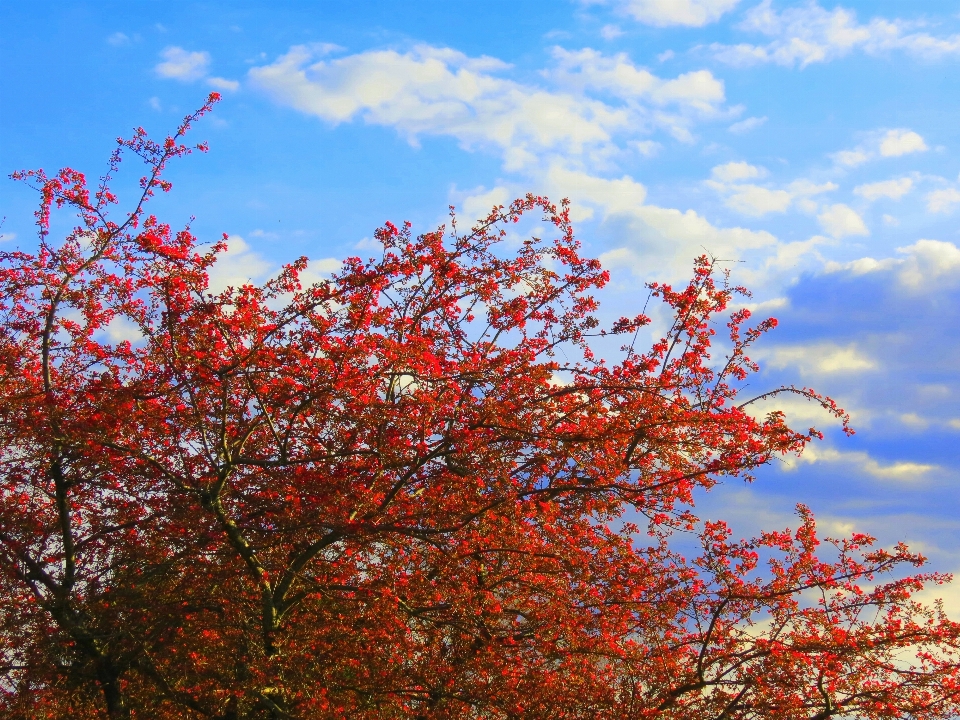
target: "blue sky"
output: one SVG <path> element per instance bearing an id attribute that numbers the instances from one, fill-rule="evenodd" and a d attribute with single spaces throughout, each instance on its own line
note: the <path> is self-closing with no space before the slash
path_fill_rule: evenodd
<path id="1" fill-rule="evenodd" d="M 796 2 L 784 0 L 644 0 L 439 2 L 141 2 L 0 3 L 0 171 L 69 165 L 96 176 L 119 135 L 140 124 L 158 135 L 168 131 L 212 89 L 225 99 L 194 133 L 212 148 L 173 167 L 174 192 L 157 203 L 157 213 L 173 224 L 189 221 L 202 240 L 229 233 L 231 248 L 219 271 L 221 282 L 263 278 L 284 261 L 307 254 L 322 273 L 348 254 L 364 254 L 378 224 L 407 219 L 423 231 L 444 221 L 449 203 L 471 218 L 526 191 L 571 198 L 584 247 L 612 270 L 613 282 L 602 298 L 611 317 L 643 305 L 645 280 L 679 281 L 703 249 L 734 262 L 734 278 L 754 289 L 756 310 L 782 322 L 757 355 L 765 366 L 753 389 L 796 381 L 832 395 L 853 414 L 857 435 L 848 439 L 808 404 L 783 405 L 798 425 L 821 424 L 828 436 L 799 461 L 771 466 L 751 486 L 729 483 L 701 500 L 704 515 L 730 518 L 739 534 L 788 525 L 795 502 L 808 502 L 828 533 L 870 531 L 886 543 L 907 539 L 941 570 L 960 571 L 960 101 L 960 6 L 955 2 Z M 34 195 L 4 179 L 0 184 L 3 248 L 31 246 Z M 960 617 L 960 588 L 941 592 Z"/>

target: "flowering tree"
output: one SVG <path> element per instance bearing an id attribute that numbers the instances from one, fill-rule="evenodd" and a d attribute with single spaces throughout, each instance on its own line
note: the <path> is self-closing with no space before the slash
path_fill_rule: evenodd
<path id="1" fill-rule="evenodd" d="M 693 513 L 694 492 L 803 449 L 818 433 L 791 430 L 780 412 L 756 419 L 738 390 L 755 367 L 748 350 L 776 321 L 749 326 L 750 312 L 729 309 L 738 293 L 708 257 L 699 258 L 687 286 L 650 285 L 674 318 L 663 338 L 644 351 L 635 347 L 644 314 L 601 327 L 592 293 L 608 280 L 598 262 L 580 257 L 566 208 L 531 195 L 499 208 L 466 233 L 452 226 L 414 237 L 409 225 L 380 228 L 380 259 L 349 258 L 332 278 L 304 286 L 305 258 L 295 261 L 266 283 L 210 292 L 209 275 L 225 243 L 203 249 L 188 229 L 176 232 L 145 211 L 169 161 L 192 152 L 181 136 L 218 98 L 214 95 L 169 138 L 156 144 L 141 130 L 122 141 L 95 190 L 75 171 L 17 173 L 40 191 L 38 250 L 0 255 L 0 573 L 5 609 L 0 626 L 0 717 L 35 718 L 947 718 L 958 711 L 958 625 L 910 596 L 942 575 L 896 573 L 924 561 L 903 546 L 879 551 L 865 535 L 830 541 L 822 559 L 813 517 L 801 506 L 798 528 L 736 543 L 724 523 L 700 523 Z M 146 161 L 141 195 L 131 211 L 115 218 L 110 184 L 125 151 Z M 514 243 L 505 230 L 532 213 L 543 218 L 547 237 Z M 75 211 L 80 222 L 60 243 L 50 239 L 50 214 L 59 207 Z M 677 529 L 697 533 L 703 553 L 689 561 L 670 547 Z M 617 362 L 594 355 L 601 336 L 624 338 Z M 820 404 L 847 424 L 843 410 L 808 388 L 782 387 Z M 726 356 L 710 357 L 715 328 L 725 322 Z M 137 341 L 109 342 L 115 323 L 136 330 Z"/>

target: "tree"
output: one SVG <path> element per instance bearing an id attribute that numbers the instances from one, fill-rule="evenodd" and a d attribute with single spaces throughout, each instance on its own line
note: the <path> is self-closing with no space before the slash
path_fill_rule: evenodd
<path id="1" fill-rule="evenodd" d="M 700 257 L 686 287 L 649 286 L 674 317 L 667 334 L 644 352 L 635 347 L 645 314 L 600 327 L 592 293 L 609 279 L 598 262 L 580 256 L 566 207 L 531 195 L 499 208 L 466 233 L 455 224 L 421 235 L 388 223 L 376 233 L 384 251 L 379 259 L 349 258 L 332 278 L 304 285 L 305 258 L 295 261 L 266 283 L 210 292 L 209 275 L 227 240 L 204 249 L 188 229 L 176 232 L 145 211 L 169 161 L 192 152 L 181 137 L 219 98 L 215 94 L 168 139 L 154 144 L 141 128 L 119 146 L 94 191 L 77 171 L 17 173 L 40 191 L 38 250 L 2 253 L 0 575 L 4 595 L 2 716 L 12 718 L 895 718 L 947 718 L 958 711 L 958 623 L 910 599 L 923 585 L 948 579 L 932 572 L 903 576 L 898 569 L 925 562 L 903 546 L 879 551 L 865 535 L 830 541 L 823 560 L 811 512 L 800 506 L 800 527 L 736 543 L 724 523 L 700 523 L 694 514 L 694 493 L 803 449 L 819 433 L 793 431 L 777 411 L 757 420 L 738 390 L 755 366 L 748 350 L 776 321 L 749 326 L 750 312 L 729 309 L 739 294 L 710 257 Z M 141 195 L 131 211 L 114 221 L 110 185 L 126 151 L 146 161 Z M 513 242 L 506 229 L 533 213 L 543 217 L 547 238 Z M 59 207 L 77 212 L 79 224 L 60 244 L 50 240 L 50 214 Z M 672 533 L 696 532 L 704 550 L 690 561 L 670 547 Z M 765 394 L 796 393 L 849 420 L 833 401 L 806 388 L 782 387 Z M 716 326 L 725 320 L 727 354 L 716 363 L 710 355 Z M 625 343 L 616 362 L 595 354 L 606 337 Z M 109 342 L 108 328 L 136 328 L 138 341 Z"/>

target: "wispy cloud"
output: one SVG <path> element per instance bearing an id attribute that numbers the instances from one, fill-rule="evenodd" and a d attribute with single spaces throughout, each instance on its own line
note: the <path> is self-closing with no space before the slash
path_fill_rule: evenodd
<path id="1" fill-rule="evenodd" d="M 189 51 L 177 46 L 165 48 L 161 53 L 162 61 L 155 66 L 155 71 L 160 77 L 177 80 L 183 82 L 192 82 L 206 78 L 208 84 L 220 90 L 236 91 L 239 87 L 239 82 L 220 77 L 207 77 L 211 60 L 210 54 L 205 51 Z"/>
<path id="2" fill-rule="evenodd" d="M 194 81 L 202 78 L 206 75 L 210 62 L 210 53 L 203 51 L 188 51 L 180 47 L 173 46 L 165 49 L 161 52 L 162 61 L 155 66 L 155 71 L 160 77 L 178 80 L 184 82 Z"/>
<path id="3" fill-rule="evenodd" d="M 842 452 L 832 448 L 822 448 L 810 445 L 798 459 L 792 462 L 788 462 L 788 466 L 796 466 L 797 462 L 816 463 L 820 462 L 848 464 L 854 467 L 860 472 L 878 479 L 906 482 L 923 480 L 927 474 L 936 469 L 937 465 L 907 461 L 882 462 L 865 452 Z"/>
<path id="4" fill-rule="evenodd" d="M 741 0 L 581 0 L 585 4 L 611 5 L 616 11 L 631 17 L 635 20 L 644 24 L 661 27 L 674 26 L 700 27 L 716 21 L 724 14 L 736 7 Z"/>
<path id="5" fill-rule="evenodd" d="M 883 198 L 895 200 L 899 200 L 911 190 L 913 186 L 913 180 L 908 177 L 893 179 L 860 185 L 854 188 L 854 193 L 869 201 L 874 201 Z"/>
<path id="6" fill-rule="evenodd" d="M 739 29 L 766 35 L 772 39 L 766 44 L 711 44 L 709 48 L 718 60 L 736 66 L 746 66 L 764 63 L 773 63 L 790 67 L 832 61 L 859 50 L 872 55 L 899 50 L 927 59 L 960 55 L 960 35 L 938 37 L 918 30 L 918 24 L 895 19 L 874 18 L 865 24 L 859 23 L 854 11 L 839 6 L 829 11 L 814 2 L 778 12 L 772 6 L 771 0 L 764 0 L 760 4 L 748 11 Z"/>
<path id="7" fill-rule="evenodd" d="M 618 25 L 612 24 L 607 24 L 602 27 L 600 31 L 601 37 L 607 40 L 612 40 L 622 36 L 624 32 Z"/>
<path id="8" fill-rule="evenodd" d="M 227 79 L 219 77 L 211 77 L 207 79 L 209 85 L 220 90 L 235 91 L 239 89 L 240 85 L 239 81 Z"/>
<path id="9" fill-rule="evenodd" d="M 761 126 L 767 122 L 768 118 L 764 116 L 762 117 L 750 117 L 732 124 L 728 129 L 731 133 L 738 134 L 743 134 L 751 131 Z"/>
<path id="10" fill-rule="evenodd" d="M 608 56 L 593 50 L 570 51 L 554 48 L 554 65 L 542 74 L 552 83 L 547 87 L 517 82 L 501 75 L 510 65 L 490 56 L 472 57 L 448 48 L 420 45 L 403 54 L 392 50 L 370 51 L 327 60 L 311 46 L 296 46 L 272 64 L 250 70 L 252 83 L 281 103 L 336 124 L 359 119 L 371 124 L 392 126 L 414 143 L 422 134 L 455 136 L 465 148 L 487 147 L 501 153 L 506 169 L 516 170 L 541 163 L 551 152 L 598 162 L 621 148 L 620 141 L 661 128 L 681 140 L 689 140 L 694 122 L 723 115 L 724 85 L 705 69 L 665 80 L 634 64 L 624 55 Z"/>
<path id="11" fill-rule="evenodd" d="M 765 168 L 750 165 L 741 160 L 714 167 L 711 172 L 711 179 L 705 183 L 725 197 L 724 203 L 728 207 L 747 216 L 759 217 L 771 213 L 784 212 L 796 203 L 803 209 L 811 210 L 816 208 L 816 202 L 810 206 L 812 197 L 838 189 L 836 184 L 830 182 L 818 184 L 805 179 L 796 180 L 783 187 L 764 186 L 743 181 L 763 178 L 768 174 Z"/>
<path id="12" fill-rule="evenodd" d="M 804 345 L 782 346 L 761 353 L 773 368 L 796 367 L 803 375 L 822 375 L 865 371 L 877 368 L 877 362 L 865 354 L 853 344 L 843 346 L 827 342 Z"/>

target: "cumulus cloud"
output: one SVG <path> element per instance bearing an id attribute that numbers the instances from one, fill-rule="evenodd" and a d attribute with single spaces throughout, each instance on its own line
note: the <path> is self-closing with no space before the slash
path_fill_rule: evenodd
<path id="1" fill-rule="evenodd" d="M 874 201 L 882 198 L 886 198 L 894 200 L 899 200 L 912 189 L 913 184 L 913 180 L 908 177 L 865 184 L 858 186 L 854 188 L 854 193 L 864 198 L 869 201 Z"/>
<path id="2" fill-rule="evenodd" d="M 765 168 L 753 166 L 742 161 L 728 163 L 714 167 L 706 184 L 726 196 L 724 201 L 726 206 L 736 211 L 749 216 L 758 217 L 775 212 L 784 212 L 799 200 L 798 205 L 816 195 L 834 190 L 838 187 L 832 183 L 817 184 L 807 180 L 797 180 L 782 188 L 767 187 L 741 181 L 765 177 L 767 173 Z"/>
<path id="3" fill-rule="evenodd" d="M 163 60 L 155 66 L 155 71 L 159 76 L 186 82 L 194 81 L 203 78 L 207 73 L 210 62 L 210 53 L 203 51 L 188 51 L 180 47 L 173 46 L 165 49 L 160 53 Z"/>
<path id="4" fill-rule="evenodd" d="M 751 230 L 739 227 L 725 228 L 715 226 L 695 211 L 662 207 L 647 203 L 647 188 L 627 174 L 617 178 L 604 178 L 554 162 L 547 171 L 543 179 L 548 195 L 573 198 L 572 217 L 578 221 L 594 218 L 611 223 L 620 246 L 602 254 L 600 259 L 606 267 L 625 269 L 640 277 L 683 277 L 688 273 L 691 260 L 706 251 L 726 257 L 735 257 L 748 250 L 773 246 L 778 240 L 768 232 Z"/>
<path id="5" fill-rule="evenodd" d="M 233 92 L 239 89 L 240 85 L 239 81 L 216 77 L 211 77 L 207 79 L 209 85 L 220 90 L 224 90 Z"/>
<path id="6" fill-rule="evenodd" d="M 845 204 L 839 203 L 830 206 L 817 216 L 818 221 L 825 232 L 837 239 L 854 235 L 869 235 L 869 231 L 858 213 Z"/>
<path id="7" fill-rule="evenodd" d="M 853 275 L 860 275 L 884 271 L 895 271 L 899 284 L 914 292 L 930 292 L 945 286 L 960 285 L 960 248 L 949 242 L 927 239 L 922 239 L 911 245 L 897 248 L 897 253 L 903 257 L 895 257 L 879 259 L 866 257 L 843 263 L 831 262 L 827 263 L 825 268 L 827 272 L 847 272 Z"/>
<path id="8" fill-rule="evenodd" d="M 907 130 L 890 130 L 884 136 L 880 143 L 880 154 L 884 157 L 894 157 L 916 152 L 926 151 L 928 148 L 923 138 L 915 132 Z"/>
<path id="9" fill-rule="evenodd" d="M 219 255 L 209 274 L 210 280 L 209 290 L 213 293 L 218 293 L 229 287 L 238 288 L 242 286 L 262 279 L 271 269 L 271 264 L 263 257 L 251 249 L 247 242 L 240 235 L 232 235 L 227 238 L 227 250 Z"/>
<path id="10" fill-rule="evenodd" d="M 594 216 L 595 209 L 599 210 L 603 218 L 614 215 L 637 216 L 643 208 L 647 193 L 646 187 L 627 175 L 611 179 L 599 177 L 579 170 L 572 170 L 560 164 L 553 164 L 548 170 L 545 180 L 553 195 L 571 197 L 578 206 L 573 209 L 580 219 L 588 219 Z"/>
<path id="11" fill-rule="evenodd" d="M 554 47 L 553 56 L 557 66 L 546 74 L 561 88 L 582 95 L 588 92 L 605 93 L 627 104 L 634 121 L 663 128 L 679 140 L 688 142 L 693 139 L 691 128 L 697 119 L 721 117 L 725 100 L 724 83 L 707 70 L 690 71 L 672 79 L 664 79 L 633 63 L 624 52 L 610 57 L 591 49 L 572 51 Z"/>
<path id="12" fill-rule="evenodd" d="M 760 217 L 768 213 L 785 212 L 789 207 L 793 199 L 792 194 L 785 190 L 775 190 L 756 185 L 741 185 L 735 187 L 732 193 L 725 199 L 725 204 L 732 209 L 749 216 Z"/>
<path id="13" fill-rule="evenodd" d="M 632 141 L 627 144 L 645 157 L 651 157 L 657 154 L 663 146 L 659 142 L 648 140 L 643 141 Z"/>
<path id="14" fill-rule="evenodd" d="M 722 15 L 736 7 L 740 0 L 582 0 L 586 4 L 609 4 L 614 6 L 616 10 L 630 16 L 639 22 L 657 27 L 675 26 L 700 27 L 718 20 Z"/>
<path id="15" fill-rule="evenodd" d="M 107 325 L 104 329 L 104 333 L 109 341 L 114 344 L 119 344 L 125 342 L 129 342 L 134 344 L 142 340 L 144 336 L 140 330 L 140 327 L 128 318 L 121 316 L 115 316 Z"/>
<path id="16" fill-rule="evenodd" d="M 711 175 L 713 179 L 720 182 L 729 183 L 744 180 L 765 177 L 767 174 L 767 169 L 760 167 L 751 165 L 744 161 L 738 161 L 716 166 L 711 170 Z"/>
<path id="17" fill-rule="evenodd" d="M 623 30 L 618 26 L 614 24 L 607 24 L 602 27 L 600 31 L 600 36 L 607 40 L 612 40 L 618 38 L 624 34 Z"/>
<path id="18" fill-rule="evenodd" d="M 471 223 L 486 217 L 494 206 L 502 205 L 506 206 L 512 199 L 511 192 L 504 186 L 495 186 L 489 190 L 478 188 L 464 197 L 460 203 L 461 214 Z"/>
<path id="19" fill-rule="evenodd" d="M 877 365 L 876 361 L 866 355 L 853 344 L 842 346 L 827 342 L 804 345 L 781 346 L 761 353 L 771 366 L 779 369 L 790 366 L 795 367 L 804 375 L 824 375 L 840 373 L 859 372 L 875 369 Z"/>
<path id="20" fill-rule="evenodd" d="M 947 213 L 952 212 L 954 208 L 960 201 L 960 190 L 953 188 L 932 191 L 927 197 L 927 207 L 930 212 L 939 213 Z"/>
<path id="21" fill-rule="evenodd" d="M 960 249 L 952 243 L 934 240 L 922 239 L 912 245 L 902 248 L 898 248 L 898 252 L 906 256 L 899 271 L 899 278 L 901 283 L 914 290 L 937 285 L 941 283 L 956 284 L 960 281 Z"/>
<path id="22" fill-rule="evenodd" d="M 180 47 L 173 46 L 165 49 L 160 53 L 163 60 L 155 66 L 154 70 L 160 77 L 177 80 L 183 82 L 191 82 L 205 78 L 209 85 L 219 90 L 236 91 L 239 87 L 239 82 L 220 77 L 207 77 L 211 60 L 210 54 L 205 51 L 188 51 Z"/>
<path id="23" fill-rule="evenodd" d="M 619 98 L 627 100 L 642 100 L 659 107 L 674 105 L 687 107 L 709 114 L 715 113 L 725 99 L 724 83 L 706 70 L 688 72 L 669 80 L 661 79 L 644 68 L 636 66 L 624 52 L 610 57 L 592 49 L 570 51 L 557 47 L 552 51 L 558 67 L 550 73 L 564 87 L 574 87 L 582 91 L 588 88 L 607 91 Z"/>
<path id="24" fill-rule="evenodd" d="M 871 159 L 873 154 L 862 149 L 856 149 L 854 150 L 844 150 L 833 154 L 832 157 L 838 164 L 849 167 L 854 167 L 864 163 Z"/>
<path id="25" fill-rule="evenodd" d="M 770 62 L 790 67 L 830 61 L 846 56 L 857 49 L 871 55 L 899 50 L 928 60 L 960 55 L 960 35 L 938 37 L 916 30 L 916 25 L 896 19 L 875 18 L 864 24 L 858 22 L 854 11 L 842 7 L 826 10 L 815 2 L 777 12 L 772 6 L 771 0 L 765 0 L 748 12 L 740 26 L 742 30 L 763 34 L 772 39 L 766 44 L 743 43 L 734 45 L 715 43 L 709 46 L 718 60 L 738 67 Z"/>
<path id="26" fill-rule="evenodd" d="M 271 64 L 250 70 L 252 83 L 281 103 L 335 124 L 360 119 L 368 123 L 393 127 L 413 141 L 425 134 L 453 136 L 466 148 L 486 147 L 501 152 L 508 170 L 527 168 L 549 153 L 600 159 L 617 151 L 614 134 L 635 134 L 660 126 L 681 139 L 688 139 L 695 118 L 716 114 L 724 100 L 723 84 L 706 71 L 697 71 L 666 80 L 632 64 L 624 54 L 610 57 L 589 49 L 577 52 L 554 50 L 555 67 L 545 74 L 558 88 L 552 89 L 517 82 L 498 75 L 510 66 L 492 57 L 469 57 L 452 49 L 419 45 L 404 54 L 391 50 L 365 52 L 327 60 L 313 46 L 297 46 Z M 603 93 L 618 100 L 615 105 L 586 93 Z"/>
<path id="27" fill-rule="evenodd" d="M 877 157 L 895 157 L 928 150 L 928 147 L 920 134 L 905 128 L 877 131 L 868 134 L 866 140 L 856 148 L 835 153 L 831 156 L 837 164 L 847 167 L 854 167 L 862 164 Z"/>

